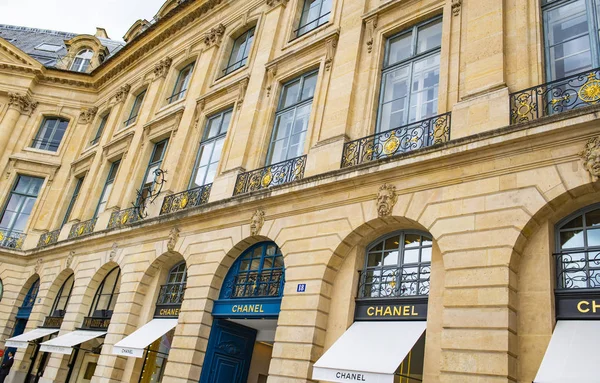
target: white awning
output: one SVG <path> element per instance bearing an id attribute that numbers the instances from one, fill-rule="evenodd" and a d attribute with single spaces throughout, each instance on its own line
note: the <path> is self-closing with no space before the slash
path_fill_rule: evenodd
<path id="1" fill-rule="evenodd" d="M 113 355 L 130 356 L 138 358 L 142 358 L 146 347 L 177 326 L 178 319 L 154 319 L 149 322 L 131 334 L 115 344 L 112 351 Z"/>
<path id="2" fill-rule="evenodd" d="M 5 344 L 6 347 L 23 348 L 27 348 L 30 342 L 44 337 L 58 332 L 60 330 L 58 329 L 40 328 L 33 330 L 15 337 L 8 339 Z"/>
<path id="3" fill-rule="evenodd" d="M 44 352 L 65 354 L 70 355 L 73 347 L 95 338 L 105 335 L 107 331 L 97 331 L 78 330 L 62 335 L 41 344 L 40 351 Z"/>
<path id="4" fill-rule="evenodd" d="M 598 368 L 600 361 L 600 354 L 597 349 L 600 342 L 600 321 L 564 321 L 558 320 L 550 342 L 534 382 L 539 383 L 599 383 Z"/>
<path id="5" fill-rule="evenodd" d="M 426 321 L 396 321 L 394 322 L 355 322 L 325 353 L 314 365 L 312 379 L 330 382 L 394 383 L 394 374 L 402 362 L 414 346 L 426 329 Z"/>

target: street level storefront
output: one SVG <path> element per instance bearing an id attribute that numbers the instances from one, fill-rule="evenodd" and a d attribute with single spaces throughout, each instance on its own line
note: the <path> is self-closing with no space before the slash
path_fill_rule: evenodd
<path id="1" fill-rule="evenodd" d="M 555 230 L 556 252 L 554 256 L 556 260 L 556 278 L 555 297 L 556 325 L 541 365 L 533 383 L 576 382 L 581 383 L 598 381 L 597 369 L 600 362 L 597 346 L 600 342 L 600 205 L 595 205 L 579 211 L 558 223 Z"/>
<path id="2" fill-rule="evenodd" d="M 219 298 L 215 303 L 213 311 L 213 321 L 200 383 L 263 383 L 267 381 L 273 346 L 285 281 L 285 271 L 283 257 L 279 247 L 273 242 L 260 242 L 245 250 L 232 265 L 223 283 Z"/>
<path id="3" fill-rule="evenodd" d="M 37 383 L 43 375 L 48 361 L 48 353 L 40 352 L 40 343 L 45 340 L 49 340 L 59 332 L 66 310 L 67 305 L 73 288 L 74 280 L 74 274 L 69 270 L 69 274 L 62 284 L 55 298 L 49 315 L 46 317 L 42 326 L 38 328 L 7 340 L 6 346 L 27 350 L 30 345 L 33 348 L 26 353 L 30 356 L 31 361 L 25 378 L 25 383 Z"/>
<path id="4" fill-rule="evenodd" d="M 87 317 L 85 317 L 80 328 L 57 337 L 41 344 L 40 351 L 48 353 L 56 353 L 70 356 L 65 383 L 85 383 L 90 382 L 94 374 L 103 344 L 103 338 L 107 332 L 120 289 L 121 279 L 121 269 L 116 265 L 103 278 L 96 291 Z"/>
<path id="5" fill-rule="evenodd" d="M 177 325 L 180 309 L 183 302 L 187 279 L 187 270 L 185 262 L 181 262 L 170 269 L 164 285 L 160 286 L 154 312 L 153 319 L 114 345 L 111 354 L 122 356 L 138 358 L 143 358 L 143 363 L 139 376 L 138 383 L 156 383 L 162 381 L 164 372 L 174 336 L 174 330 Z"/>
<path id="6" fill-rule="evenodd" d="M 360 271 L 358 294 L 355 304 L 354 322 L 338 340 L 332 345 L 314 365 L 312 379 L 327 382 L 409 383 L 423 382 L 425 346 L 433 242 L 429 234 L 417 231 L 401 231 L 382 237 L 367 247 L 364 268 Z"/>

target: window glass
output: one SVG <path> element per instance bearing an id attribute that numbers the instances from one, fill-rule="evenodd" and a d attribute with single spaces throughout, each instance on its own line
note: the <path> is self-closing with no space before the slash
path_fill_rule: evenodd
<path id="1" fill-rule="evenodd" d="M 192 73 L 193 72 L 194 64 L 192 63 L 182 69 L 179 73 L 171 96 L 168 101 L 173 102 L 183 99 L 188 88 Z"/>
<path id="2" fill-rule="evenodd" d="M 121 276 L 119 267 L 114 267 L 106 276 L 96 291 L 95 299 L 90 310 L 90 316 L 99 317 L 106 317 L 106 315 L 111 315 L 115 305 L 119 293 Z M 111 312 L 106 312 L 107 309 Z"/>
<path id="3" fill-rule="evenodd" d="M 331 10 L 331 0 L 305 0 L 304 3 L 300 19 L 299 27 L 296 31 L 296 38 L 328 22 Z"/>
<path id="4" fill-rule="evenodd" d="M 76 202 L 80 192 L 81 186 L 83 182 L 83 177 L 79 178 L 77 178 L 75 184 L 75 188 L 72 195 L 70 200 L 61 226 L 64 226 L 68 221 L 75 203 Z"/>
<path id="5" fill-rule="evenodd" d="M 382 75 L 382 79 L 377 131 L 382 132 L 398 128 L 436 115 L 438 107 L 439 75 L 442 19 L 416 26 L 409 30 L 388 39 L 386 47 L 386 60 Z"/>
<path id="6" fill-rule="evenodd" d="M 136 121 L 140 111 L 146 91 L 147 90 L 144 90 L 137 95 L 134 100 L 131 111 L 127 120 L 123 123 L 127 126 L 135 122 Z"/>
<path id="7" fill-rule="evenodd" d="M 74 282 L 74 278 L 72 273 L 63 284 L 60 289 L 56 297 L 53 307 L 51 311 L 51 316 L 63 317 L 65 313 L 68 302 L 72 289 Z"/>
<path id="8" fill-rule="evenodd" d="M 204 134 L 204 138 L 200 144 L 192 179 L 190 183 L 190 188 L 193 188 L 211 184 L 215 178 L 218 166 L 221 156 L 226 135 L 231 118 L 232 110 L 230 109 L 208 118 Z"/>
<path id="9" fill-rule="evenodd" d="M 33 148 L 56 152 L 58 149 L 67 128 L 69 121 L 65 119 L 57 118 L 44 118 L 39 130 L 31 146 Z"/>
<path id="10" fill-rule="evenodd" d="M 311 111 L 312 101 L 316 87 L 317 73 L 313 72 L 304 75 L 299 78 L 284 85 L 281 93 L 278 111 L 275 118 L 275 123 L 272 135 L 267 161 L 267 165 L 276 163 L 298 157 L 302 155 L 304 151 L 304 143 Z"/>
<path id="11" fill-rule="evenodd" d="M 94 54 L 93 50 L 88 49 L 84 49 L 79 52 L 76 56 L 72 64 L 71 69 L 73 71 L 82 72 L 86 72 L 89 66 L 91 60 Z"/>
<path id="12" fill-rule="evenodd" d="M 5 242 L 12 233 L 23 233 L 34 205 L 44 180 L 45 179 L 27 176 L 19 176 L 15 185 L 6 203 L 4 210 L 0 219 L 0 230 L 4 233 L 2 242 Z"/>
<path id="13" fill-rule="evenodd" d="M 109 114 L 105 114 L 101 119 L 98 128 L 94 137 L 91 141 L 90 144 L 91 145 L 98 143 L 102 135 L 104 129 L 108 120 Z"/>
<path id="14" fill-rule="evenodd" d="M 0 302 L 2 301 L 3 293 L 3 286 L 4 288 L 2 280 L 0 278 Z"/>
<path id="15" fill-rule="evenodd" d="M 141 187 L 142 200 L 138 201 L 138 205 L 144 203 L 144 201 L 148 196 L 153 195 L 156 178 L 158 174 L 156 173 L 158 169 L 159 170 L 165 155 L 168 142 L 168 138 L 155 144 L 144 176 L 143 183 Z"/>
<path id="16" fill-rule="evenodd" d="M 401 232 L 377 242 L 368 248 L 365 260 L 365 267 L 360 276 L 359 294 L 360 298 L 419 296 L 424 296 L 429 294 L 432 242 L 431 238 L 421 233 Z"/>
<path id="17" fill-rule="evenodd" d="M 255 28 L 251 28 L 240 36 L 235 40 L 233 46 L 227 66 L 224 70 L 224 75 L 231 73 L 236 70 L 246 65 L 252 43 L 254 36 Z"/>
<path id="18" fill-rule="evenodd" d="M 95 212 L 94 217 L 96 217 L 105 210 L 108 199 L 112 190 L 112 187 L 117 174 L 118 169 L 120 164 L 120 159 L 111 164 L 103 190 L 100 197 L 98 205 Z"/>

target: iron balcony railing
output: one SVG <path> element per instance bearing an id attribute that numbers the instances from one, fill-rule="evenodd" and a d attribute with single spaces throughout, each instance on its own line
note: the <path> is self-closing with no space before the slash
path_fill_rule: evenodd
<path id="1" fill-rule="evenodd" d="M 42 327 L 47 328 L 61 328 L 64 317 L 64 313 L 62 313 L 62 316 L 47 316 L 44 321 L 44 323 Z"/>
<path id="2" fill-rule="evenodd" d="M 270 187 L 283 184 L 302 179 L 304 176 L 307 156 L 305 155 L 267 166 L 263 168 L 239 174 L 237 178 L 234 190 L 234 195 L 237 195 Z"/>
<path id="3" fill-rule="evenodd" d="M 206 185 L 187 190 L 183 192 L 175 194 L 165 197 L 160 211 L 160 215 L 171 213 L 202 205 L 208 202 L 212 186 L 212 184 L 208 184 Z"/>
<path id="4" fill-rule="evenodd" d="M 527 122 L 543 117 L 587 106 L 596 105 L 600 103 L 600 68 L 588 71 L 526 89 L 515 93 L 510 94 L 510 104 L 511 124 Z"/>
<path id="5" fill-rule="evenodd" d="M 161 286 L 158 298 L 155 306 L 179 306 L 182 304 L 186 287 L 186 283 L 172 283 Z"/>
<path id="6" fill-rule="evenodd" d="M 38 242 L 38 248 L 40 248 L 52 245 L 57 243 L 58 242 L 58 238 L 60 234 L 61 229 L 59 229 L 52 231 L 41 235 L 41 236 Z"/>
<path id="7" fill-rule="evenodd" d="M 105 312 L 101 315 L 94 315 L 90 317 L 85 317 L 81 327 L 82 329 L 99 330 L 107 330 L 111 320 L 112 311 L 108 310 L 101 310 Z"/>
<path id="8" fill-rule="evenodd" d="M 131 207 L 131 208 L 120 210 L 112 213 L 108 225 L 108 229 L 114 229 L 121 228 L 138 221 L 142 219 L 138 207 Z"/>
<path id="9" fill-rule="evenodd" d="M 413 266 L 400 268 L 396 266 L 381 268 L 368 269 L 359 271 L 359 281 L 358 298 L 377 298 L 400 297 L 423 296 L 429 296 L 431 267 L 430 264 L 421 264 Z"/>
<path id="10" fill-rule="evenodd" d="M 91 234 L 93 233 L 95 225 L 97 221 L 97 218 L 93 218 L 93 219 L 75 224 L 71 228 L 69 234 L 68 239 L 76 238 Z"/>
<path id="11" fill-rule="evenodd" d="M 9 232 L 0 230 L 0 247 L 3 248 L 10 249 L 21 250 L 27 234 L 15 232 Z"/>
<path id="12" fill-rule="evenodd" d="M 451 124 L 451 112 L 440 115 L 372 135 L 356 140 L 345 143 L 342 154 L 341 167 L 343 168 L 397 155 L 437 144 L 446 142 L 450 140 Z"/>
<path id="13" fill-rule="evenodd" d="M 279 297 L 282 295 L 284 283 L 284 274 L 283 270 L 274 270 L 268 271 L 266 270 L 260 273 L 258 272 L 242 273 L 234 278 L 231 294 L 232 295 L 226 298 L 240 298 L 263 297 Z"/>
<path id="14" fill-rule="evenodd" d="M 593 249 L 565 251 L 554 254 L 556 261 L 557 291 L 579 289 L 596 289 L 600 288 L 600 248 L 597 247 Z"/>

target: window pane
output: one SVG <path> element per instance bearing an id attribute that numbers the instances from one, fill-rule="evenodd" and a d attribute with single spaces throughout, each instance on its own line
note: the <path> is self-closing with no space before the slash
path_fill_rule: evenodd
<path id="1" fill-rule="evenodd" d="M 430 248 L 425 248 L 421 249 L 421 262 L 431 262 L 432 254 L 432 248 L 428 247 Z"/>
<path id="2" fill-rule="evenodd" d="M 313 97 L 314 95 L 317 79 L 318 75 L 316 73 L 312 75 L 305 78 L 304 81 L 301 98 L 302 101 L 306 100 Z"/>
<path id="3" fill-rule="evenodd" d="M 390 251 L 392 252 L 388 252 L 384 253 L 383 265 L 385 266 L 389 266 L 398 265 L 398 251 Z"/>
<path id="4" fill-rule="evenodd" d="M 367 267 L 371 267 L 380 266 L 381 264 L 382 257 L 382 253 L 376 252 L 378 253 L 369 253 L 368 256 Z"/>
<path id="5" fill-rule="evenodd" d="M 232 112 L 231 110 L 226 112 L 223 115 L 222 121 L 219 133 L 222 134 L 226 133 L 228 129 L 230 123 Z"/>
<path id="6" fill-rule="evenodd" d="M 419 261 L 419 256 L 420 250 L 418 249 L 408 249 L 404 251 L 404 259 L 403 263 L 405 264 L 418 263 Z"/>
<path id="7" fill-rule="evenodd" d="M 207 125 L 205 132 L 205 139 L 208 139 L 214 137 L 218 134 L 220 128 L 221 120 L 223 116 L 219 115 L 208 120 Z"/>
<path id="8" fill-rule="evenodd" d="M 389 50 L 387 64 L 388 66 L 406 59 L 412 56 L 412 52 L 412 33 L 408 33 L 403 35 L 396 37 L 390 40 L 389 45 Z"/>
<path id="9" fill-rule="evenodd" d="M 298 101 L 298 96 L 300 81 L 297 81 L 293 83 L 286 85 L 283 90 L 282 94 L 281 103 L 279 108 L 280 110 L 284 108 L 288 107 L 294 104 Z"/>
<path id="10" fill-rule="evenodd" d="M 584 243 L 583 230 L 574 230 L 572 231 L 562 231 L 560 234 L 561 249 L 576 248 L 583 247 Z"/>
<path id="11" fill-rule="evenodd" d="M 598 209 L 593 211 L 586 213 L 585 218 L 586 216 L 586 226 L 590 227 L 593 226 L 600 226 L 600 209 Z"/>
<path id="12" fill-rule="evenodd" d="M 442 28 L 442 24 L 441 20 L 431 24 L 419 28 L 418 34 L 417 49 L 417 54 L 436 48 L 441 47 Z"/>
<path id="13" fill-rule="evenodd" d="M 562 229 L 566 229 L 579 228 L 583 227 L 583 218 L 582 216 L 578 216 L 563 226 Z"/>
<path id="14" fill-rule="evenodd" d="M 409 122 L 418 121 L 435 115 L 437 112 L 438 86 L 439 82 L 439 62 L 440 56 L 437 54 L 433 56 L 415 63 L 414 65 L 410 99 L 410 117 Z"/>
<path id="15" fill-rule="evenodd" d="M 587 233 L 588 246 L 600 246 L 600 229 L 596 229 L 592 230 L 588 230 Z"/>

